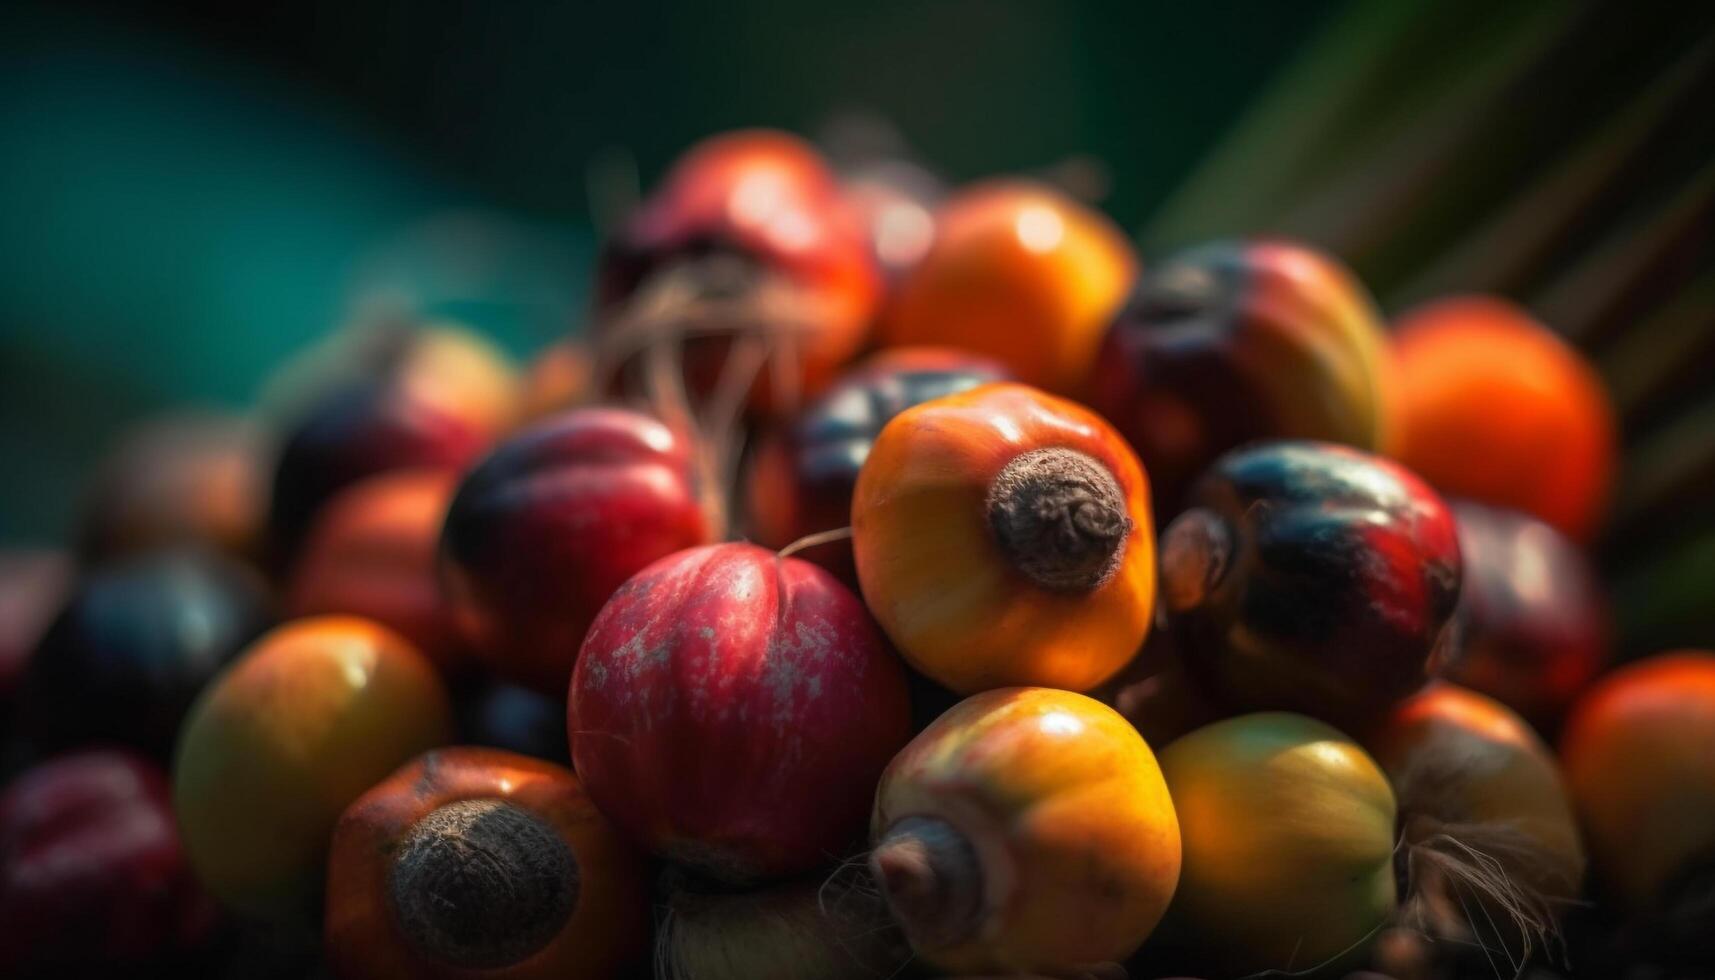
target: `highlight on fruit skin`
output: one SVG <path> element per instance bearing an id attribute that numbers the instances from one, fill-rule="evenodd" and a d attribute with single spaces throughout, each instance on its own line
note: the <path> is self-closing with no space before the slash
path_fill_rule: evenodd
<path id="1" fill-rule="evenodd" d="M 616 592 L 591 627 L 572 677 L 567 714 L 574 767 L 597 805 L 627 834 L 654 854 L 725 881 L 747 883 L 809 871 L 844 854 L 859 837 L 876 777 L 909 736 L 910 708 L 903 669 L 850 591 L 821 567 L 747 544 L 729 543 L 684 550 L 644 568 Z"/>
<path id="2" fill-rule="evenodd" d="M 1577 823 L 1555 756 L 1524 720 L 1498 701 L 1450 683 L 1436 683 L 1398 705 L 1364 743 L 1393 785 L 1399 811 L 1402 924 L 1425 933 L 1432 941 L 1448 940 L 1502 950 L 1512 962 L 1525 962 L 1534 950 L 1554 941 L 1558 919 L 1579 898 L 1586 862 Z"/>
<path id="3" fill-rule="evenodd" d="M 1453 501 L 1463 563 L 1463 585 L 1457 611 L 1461 643 L 1440 672 L 1443 677 L 1501 701 L 1543 731 L 1553 731 L 1574 699 L 1593 681 L 1609 660 L 1610 622 L 1606 597 L 1589 557 L 1555 528 L 1526 514 L 1466 501 Z"/>
<path id="4" fill-rule="evenodd" d="M 562 696 L 588 626 L 614 591 L 634 573 L 661 557 L 720 536 L 694 472 L 690 440 L 653 417 L 625 408 L 591 407 L 565 412 L 533 425 L 508 438 L 466 474 L 448 508 L 441 539 L 443 579 L 460 631 L 478 659 L 496 674 L 555 697 Z"/>
<path id="5" fill-rule="evenodd" d="M 880 320 L 881 342 L 887 346 L 949 346 L 977 353 L 1000 361 L 1019 381 L 1062 394 L 1076 394 L 1091 369 L 1103 331 L 1137 276 L 1138 262 L 1126 235 L 1104 215 L 1047 186 L 1023 180 L 991 180 L 956 191 L 934 213 L 934 238 L 927 253 L 904 275 Z"/>
<path id="6" fill-rule="evenodd" d="M 690 148 L 604 247 L 597 272 L 594 334 L 599 375 L 641 366 L 639 355 L 658 345 L 681 352 L 685 380 L 693 393 L 710 394 L 733 361 L 751 359 L 755 384 L 744 378 L 757 408 L 793 408 L 801 396 L 814 393 L 862 347 L 883 288 L 862 222 L 845 199 L 828 164 L 810 144 L 787 133 L 757 129 L 716 134 Z"/>
<path id="7" fill-rule="evenodd" d="M 1158 514 L 1170 518 L 1197 476 L 1221 454 L 1245 444 L 1270 439 L 1315 439 L 1379 452 L 1387 426 L 1384 393 L 1386 340 L 1375 302 L 1358 278 L 1335 258 L 1300 242 L 1267 238 L 1213 243 L 1188 249 L 1146 269 L 1131 296 L 1107 328 L 1085 390 L 1088 401 L 1126 436 L 1152 477 Z"/>
<path id="8" fill-rule="evenodd" d="M 1475 295 L 1442 299 L 1408 312 L 1396 320 L 1392 346 L 1397 427 L 1389 452 L 1445 493 L 1531 513 L 1583 543 L 1597 531 L 1608 498 L 1616 464 L 1616 421 L 1609 397 L 1593 366 L 1551 330 L 1522 309 L 1497 297 Z"/>
<path id="9" fill-rule="evenodd" d="M 1114 675 L 1139 649 L 1149 629 L 1154 606 L 1155 554 L 1147 477 L 1123 439 L 1096 415 L 1076 404 L 1020 384 L 991 384 L 914 406 L 887 422 L 859 473 L 852 509 L 854 555 L 863 595 L 878 622 L 911 665 L 947 688 L 966 694 L 1002 686 L 1037 685 L 1087 691 Z"/>
<path id="10" fill-rule="evenodd" d="M 319 617 L 290 622 L 262 636 L 203 690 L 182 728 L 173 768 L 173 801 L 186 851 L 200 880 L 222 903 L 249 917 L 286 926 L 316 918 L 330 833 L 345 806 L 408 759 L 451 738 L 449 699 L 431 663 L 404 639 L 377 624 L 354 617 Z"/>
<path id="11" fill-rule="evenodd" d="M 571 770 L 540 760 L 487 748 L 453 747 L 429 751 L 408 763 L 355 800 L 338 819 L 329 854 L 324 942 L 335 974 L 353 980 L 491 978 L 495 980 L 566 978 L 606 979 L 640 956 L 649 927 L 646 864 L 594 807 Z"/>
<path id="12" fill-rule="evenodd" d="M 1708 875 L 1715 852 L 1715 734 L 1715 651 L 1685 650 L 1656 655 L 1619 668 L 1599 681 L 1575 703 L 1561 734 L 1560 751 L 1566 781 L 1576 807 L 1596 876 L 1624 912 L 1667 919 L 1681 913 L 1678 905 L 1700 911 L 1707 935 Z"/>
<path id="13" fill-rule="evenodd" d="M 1160 752 L 1160 763 L 1183 833 L 1183 870 L 1160 939 L 1186 952 L 1208 976 L 1243 976 L 1267 970 L 1304 971 L 1358 954 L 1394 911 L 1396 900 L 1394 865 L 1396 803 L 1386 775 L 1353 739 L 1324 723 L 1290 713 L 1258 713 L 1217 722 L 1179 738 Z"/>
<path id="14" fill-rule="evenodd" d="M 1005 688 L 974 695 L 952 708 L 916 737 L 890 764 L 876 791 L 869 865 L 891 911 L 922 960 L 952 973 L 1061 973 L 1124 959 L 1148 938 L 1167 907 L 1180 874 L 1181 825 L 1154 755 L 1130 724 L 1110 708 L 1080 694 L 1044 688 Z"/>
<path id="15" fill-rule="evenodd" d="M 1010 380 L 1006 369 L 991 359 L 948 348 L 903 347 L 881 350 L 847 371 L 788 426 L 766 436 L 753 457 L 747 477 L 748 526 L 760 545 L 781 548 L 809 535 L 847 527 L 857 477 L 882 427 L 901 412 L 920 403 L 990 382 Z M 823 565 L 855 587 L 856 577 L 848 542 L 812 546 L 796 554 Z"/>
<path id="16" fill-rule="evenodd" d="M 444 516 L 459 482 L 459 473 L 448 468 L 394 471 L 367 478 L 338 493 L 320 509 L 284 582 L 284 609 L 292 617 L 339 614 L 365 617 L 397 631 L 446 672 L 467 658 L 437 572 L 439 545 Z"/>
<path id="17" fill-rule="evenodd" d="M 1452 512 L 1433 490 L 1399 465 L 1348 447 L 1312 442 L 1276 442 L 1234 451 L 1221 458 L 1197 485 L 1188 508 L 1162 533 L 1162 595 L 1167 626 L 1189 669 L 1211 695 L 1239 710 L 1293 710 L 1341 724 L 1355 724 L 1384 712 L 1394 702 L 1420 688 L 1453 642 L 1452 617 L 1460 589 L 1460 556 Z"/>

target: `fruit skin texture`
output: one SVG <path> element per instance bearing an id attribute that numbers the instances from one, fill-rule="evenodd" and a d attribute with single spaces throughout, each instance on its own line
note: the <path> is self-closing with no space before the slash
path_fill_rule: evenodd
<path id="1" fill-rule="evenodd" d="M 903 671 L 856 598 L 824 569 L 750 545 L 733 543 L 686 550 L 651 565 L 621 587 L 598 617 L 586 640 L 572 679 L 568 718 L 574 764 L 593 799 L 629 835 L 656 854 L 730 880 L 750 880 L 802 872 L 839 857 L 859 834 L 876 777 L 909 735 L 909 706 Z"/>
<path id="2" fill-rule="evenodd" d="M 1365 941 L 1392 913 L 1397 895 L 1393 867 L 1395 800 L 1384 773 L 1360 747 L 1336 729 L 1301 715 L 1262 712 L 1217 722 L 1174 741 L 1159 758 L 1183 831 L 1183 869 L 1164 932 L 1193 948 L 1206 968 L 1218 965 L 1226 975 L 1244 975 L 1269 969 L 1307 970 Z"/>
<path id="3" fill-rule="evenodd" d="M 775 433 L 759 447 L 749 474 L 748 507 L 751 527 L 761 545 L 781 548 L 807 535 L 848 526 L 857 476 L 883 426 L 901 412 L 915 405 L 986 383 L 1010 379 L 1006 369 L 993 360 L 947 348 L 894 348 L 878 352 L 844 375 L 783 431 Z M 847 542 L 809 548 L 799 554 L 828 568 L 855 587 L 856 575 Z"/>
<path id="4" fill-rule="evenodd" d="M 1609 659 L 1610 623 L 1606 598 L 1593 567 L 1580 549 L 1551 526 L 1522 513 L 1461 501 L 1453 503 L 1463 562 L 1463 585 L 1457 614 L 1461 643 L 1441 675 L 1502 702 L 1545 731 L 1553 731 L 1574 699 L 1593 681 Z"/>
<path id="5" fill-rule="evenodd" d="M 1557 335 L 1517 306 L 1494 297 L 1475 295 L 1442 300 L 1409 312 L 1397 320 L 1392 349 L 1397 385 L 1397 434 L 1390 453 L 1446 493 L 1532 513 L 1581 543 L 1591 539 L 1605 507 L 1615 467 L 1616 425 L 1608 394 L 1595 370 Z"/>
<path id="6" fill-rule="evenodd" d="M 1597 683 L 1573 706 L 1559 743 L 1566 780 L 1576 806 L 1595 871 L 1627 909 L 1647 913 L 1667 902 L 1675 876 L 1706 866 L 1715 853 L 1715 760 L 1709 749 L 1715 742 L 1715 652 L 1687 650 L 1657 655 L 1616 670 Z"/>
<path id="7" fill-rule="evenodd" d="M 1386 341 L 1374 302 L 1358 278 L 1335 259 L 1299 242 L 1260 239 L 1212 243 L 1190 249 L 1146 270 L 1128 302 L 1108 327 L 1086 389 L 1089 404 L 1115 424 L 1136 449 L 1156 488 L 1157 512 L 1170 518 L 1192 482 L 1219 455 L 1244 444 L 1271 439 L 1316 439 L 1379 451 L 1386 423 L 1383 400 Z"/>
<path id="8" fill-rule="evenodd" d="M 194 948 L 212 929 L 215 911 L 188 868 L 168 803 L 165 779 L 155 764 L 128 752 L 103 749 L 64 755 L 26 771 L 0 793 L 0 972 L 9 977 L 111 976 L 162 964 L 165 958 Z"/>
<path id="9" fill-rule="evenodd" d="M 884 427 L 859 475 L 853 501 L 854 554 L 864 597 L 885 631 L 913 667 L 960 694 L 1026 684 L 1086 691 L 1112 676 L 1137 652 L 1150 627 L 1155 591 L 1155 553 L 1147 477 L 1124 442 L 1105 422 L 1081 406 L 1019 384 L 991 384 L 919 405 L 898 415 Z M 990 516 L 991 487 L 1007 467 L 1026 453 L 1061 448 L 1084 454 L 1113 479 L 1128 528 L 1115 541 L 1116 565 L 1090 589 L 1050 589 L 1026 573 L 1001 542 Z"/>
<path id="10" fill-rule="evenodd" d="M 690 148 L 603 250 L 596 279 L 597 343 L 624 343 L 622 308 L 678 272 L 694 293 L 707 290 L 711 299 L 727 299 L 726 284 L 706 279 L 698 266 L 710 260 L 734 259 L 745 303 L 772 293 L 784 301 L 784 308 L 750 310 L 764 319 L 784 314 L 791 322 L 763 325 L 792 349 L 776 351 L 788 367 L 801 370 L 799 390 L 813 393 L 862 347 L 883 288 L 861 221 L 845 199 L 827 163 L 811 145 L 790 134 L 765 130 L 744 130 L 716 135 Z M 729 338 L 690 338 L 686 351 L 686 372 L 694 390 L 711 388 L 728 353 Z M 758 390 L 768 391 L 766 377 Z"/>
<path id="11" fill-rule="evenodd" d="M 590 408 L 567 412 L 532 426 L 506 441 L 466 476 L 448 510 L 442 541 L 446 587 L 452 596 L 460 628 L 479 656 L 495 673 L 555 697 L 562 696 L 588 626 L 616 588 L 644 566 L 670 553 L 707 542 L 713 533 L 693 479 L 689 446 L 666 426 L 645 415 L 624 409 Z"/>
<path id="12" fill-rule="evenodd" d="M 1559 909 L 1578 897 L 1586 863 L 1575 817 L 1553 753 L 1526 723 L 1500 702 L 1453 684 L 1436 683 L 1396 706 L 1380 728 L 1364 738 L 1364 744 L 1389 777 L 1396 794 L 1404 846 L 1414 847 L 1445 833 L 1490 856 L 1514 883 Z M 1459 892 L 1449 888 L 1449 902 L 1457 906 Z"/>
<path id="13" fill-rule="evenodd" d="M 1454 639 L 1449 624 L 1460 590 L 1460 556 L 1452 512 L 1426 484 L 1394 463 L 1346 447 L 1311 442 L 1279 442 L 1236 451 L 1223 457 L 1200 482 L 1187 509 L 1162 536 L 1162 590 L 1168 626 L 1188 668 L 1210 694 L 1240 710 L 1291 709 L 1345 725 L 1371 718 L 1421 686 Z"/>
<path id="14" fill-rule="evenodd" d="M 320 617 L 291 622 L 261 637 L 203 692 L 183 726 L 173 772 L 173 798 L 186 850 L 199 877 L 221 903 L 265 921 L 289 924 L 307 921 L 319 900 L 330 832 L 345 806 L 410 757 L 449 740 L 451 727 L 448 698 L 430 662 L 398 635 L 374 623 L 353 617 Z"/>
<path id="15" fill-rule="evenodd" d="M 476 747 L 450 747 L 420 755 L 358 798 L 339 819 L 330 852 L 324 938 L 336 975 L 365 980 L 400 978 L 527 980 L 534 978 L 584 978 L 606 980 L 639 955 L 648 929 L 648 891 L 644 863 L 595 808 L 570 769 L 508 752 Z M 572 900 L 564 920 L 536 948 L 515 961 L 487 968 L 463 967 L 438 959 L 414 943 L 395 912 L 392 882 L 398 853 L 415 824 L 449 803 L 499 800 L 539 820 L 570 851 Z M 466 852 L 463 864 L 481 869 L 482 857 Z M 470 883 L 468 877 L 447 883 L 452 889 Z"/>
<path id="16" fill-rule="evenodd" d="M 275 621 L 273 604 L 261 581 L 247 568 L 212 553 L 191 549 L 136 555 L 87 572 L 77 584 L 31 656 L 20 701 L 24 733 L 43 751 L 96 743 L 119 743 L 163 762 L 171 756 L 181 724 L 198 693 L 221 668 Z"/>
<path id="17" fill-rule="evenodd" d="M 880 840 L 896 822 L 916 816 L 945 820 L 968 840 L 982 869 L 980 918 L 969 936 L 948 946 L 927 946 L 913 936 L 919 955 L 949 973 L 1050 972 L 1124 959 L 1147 938 L 1166 910 L 1180 873 L 1181 827 L 1153 753 L 1133 728 L 1112 709 L 1080 694 L 1044 688 L 1009 688 L 985 692 L 962 701 L 917 736 L 889 765 L 877 788 L 871 834 Z"/>
<path id="18" fill-rule="evenodd" d="M 458 665 L 464 654 L 450 605 L 438 578 L 438 549 L 444 517 L 460 477 L 448 469 L 402 470 L 368 478 L 340 492 L 323 507 L 309 531 L 286 585 L 284 606 L 291 617 L 344 613 L 369 618 L 400 633 L 445 671 Z"/>
<path id="19" fill-rule="evenodd" d="M 989 181 L 961 190 L 944 202 L 935 215 L 935 237 L 925 257 L 905 275 L 880 322 L 884 346 L 948 346 L 989 356 L 1004 364 L 1018 380 L 1066 395 L 1077 391 L 1090 371 L 1104 329 L 1136 277 L 1138 264 L 1127 238 L 1109 219 L 1050 188 L 1023 181 Z"/>

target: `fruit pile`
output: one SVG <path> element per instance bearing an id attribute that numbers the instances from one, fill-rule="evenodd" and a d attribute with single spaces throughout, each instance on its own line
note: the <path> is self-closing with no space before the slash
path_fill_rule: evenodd
<path id="1" fill-rule="evenodd" d="M 1581 357 L 1523 310 L 1491 296 L 1449 297 L 1384 323 L 1362 283 L 1335 258 L 1303 242 L 1224 241 L 1143 262 L 1109 219 L 1053 186 L 1016 179 L 947 190 L 909 166 L 832 167 L 813 146 L 779 133 L 740 131 L 693 147 L 604 245 L 590 328 L 520 372 L 483 339 L 446 322 L 388 322 L 351 329 L 281 371 L 249 421 L 189 416 L 150 423 L 113 453 L 92 486 L 75 555 L 13 555 L 0 568 L 0 693 L 9 780 L 0 796 L 0 974 L 11 977 L 127 976 L 741 980 L 930 976 L 1116 977 L 1621 975 L 1620 963 L 1696 977 L 1715 963 L 1715 652 L 1671 652 L 1611 670 L 1603 588 L 1586 557 L 1613 478 L 1616 432 L 1603 387 Z"/>

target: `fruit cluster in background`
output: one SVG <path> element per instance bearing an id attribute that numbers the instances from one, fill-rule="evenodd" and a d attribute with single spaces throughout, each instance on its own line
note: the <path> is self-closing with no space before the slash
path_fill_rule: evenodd
<path id="1" fill-rule="evenodd" d="M 962 187 L 839 173 L 813 145 L 783 133 L 742 130 L 690 147 L 604 245 L 589 328 L 520 367 L 463 326 L 406 319 L 359 323 L 279 371 L 253 417 L 152 420 L 114 450 L 90 492 L 74 556 L 7 561 L 0 676 L 10 779 L 0 799 L 0 966 L 8 976 L 108 975 L 116 971 L 393 977 L 856 978 L 874 976 L 1245 976 L 1269 970 L 1421 980 L 1527 968 L 1599 977 L 1617 961 L 1707 969 L 1715 840 L 1715 652 L 1671 652 L 1613 669 L 1606 597 L 1585 550 L 1602 526 L 1615 480 L 1617 427 L 1609 396 L 1584 357 L 1526 310 L 1492 295 L 1447 295 L 1386 320 L 1339 256 L 1286 237 L 1240 238 L 1145 256 L 1099 211 L 1049 182 L 1010 178 Z"/>

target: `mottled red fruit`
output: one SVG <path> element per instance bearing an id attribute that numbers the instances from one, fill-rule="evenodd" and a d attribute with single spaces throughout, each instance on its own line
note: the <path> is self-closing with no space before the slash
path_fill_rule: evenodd
<path id="1" fill-rule="evenodd" d="M 852 497 L 858 473 L 882 428 L 895 416 L 914 405 L 991 382 L 1010 380 L 1010 374 L 998 361 L 950 348 L 906 347 L 880 351 L 845 374 L 788 427 L 772 434 L 760 445 L 749 470 L 747 502 L 751 529 L 761 544 L 779 548 L 810 534 L 844 528 L 850 523 Z M 857 580 L 849 540 L 807 548 L 799 554 L 829 569 L 855 588 Z"/>
<path id="2" fill-rule="evenodd" d="M 282 566 L 289 564 L 322 506 L 338 492 L 367 477 L 396 470 L 437 468 L 461 470 L 477 457 L 489 441 L 489 432 L 425 398 L 416 397 L 391 385 L 364 382 L 340 390 L 319 400 L 303 417 L 288 436 L 274 470 L 269 518 L 270 556 Z"/>
<path id="3" fill-rule="evenodd" d="M 1232 709 L 1297 711 L 1347 728 L 1367 720 L 1421 686 L 1452 644 L 1451 618 L 1459 595 L 1461 565 L 1452 511 L 1428 485 L 1395 463 L 1346 447 L 1316 442 L 1276 442 L 1227 453 L 1197 483 L 1188 508 L 1163 533 L 1161 589 L 1169 631 L 1190 672 L 1209 693 Z"/>
<path id="4" fill-rule="evenodd" d="M 536 424 L 502 444 L 465 477 L 450 506 L 441 539 L 444 575 L 460 628 L 478 655 L 498 674 L 556 697 L 563 695 L 587 627 L 615 589 L 650 562 L 681 549 L 704 543 L 713 535 L 694 482 L 690 448 L 667 427 L 649 416 L 622 409 L 589 408 L 570 411 Z"/>
<path id="5" fill-rule="evenodd" d="M 601 810 L 656 854 L 732 881 L 753 880 L 804 871 L 839 857 L 861 834 L 879 773 L 909 736 L 909 706 L 904 673 L 856 596 L 820 567 L 748 544 L 730 543 L 684 551 L 646 568 L 617 592 L 593 625 L 573 677 L 568 715 L 574 766 Z"/>
<path id="6" fill-rule="evenodd" d="M 122 751 L 97 750 L 59 757 L 24 773 L 0 795 L 0 976 L 13 977 L 119 976 L 162 965 L 168 957 L 191 949 L 209 933 L 214 921 L 213 907 L 199 889 L 186 862 L 168 800 L 164 776 L 152 763 Z"/>
<path id="7" fill-rule="evenodd" d="M 1447 678 L 1499 700 L 1539 727 L 1552 728 L 1578 694 L 1588 687 L 1608 660 L 1610 622 L 1605 597 L 1590 562 L 1576 545 L 1549 524 L 1522 513 L 1469 502 L 1454 504 L 1465 574 L 1458 615 L 1462 633 L 1458 651 L 1442 672 Z"/>

